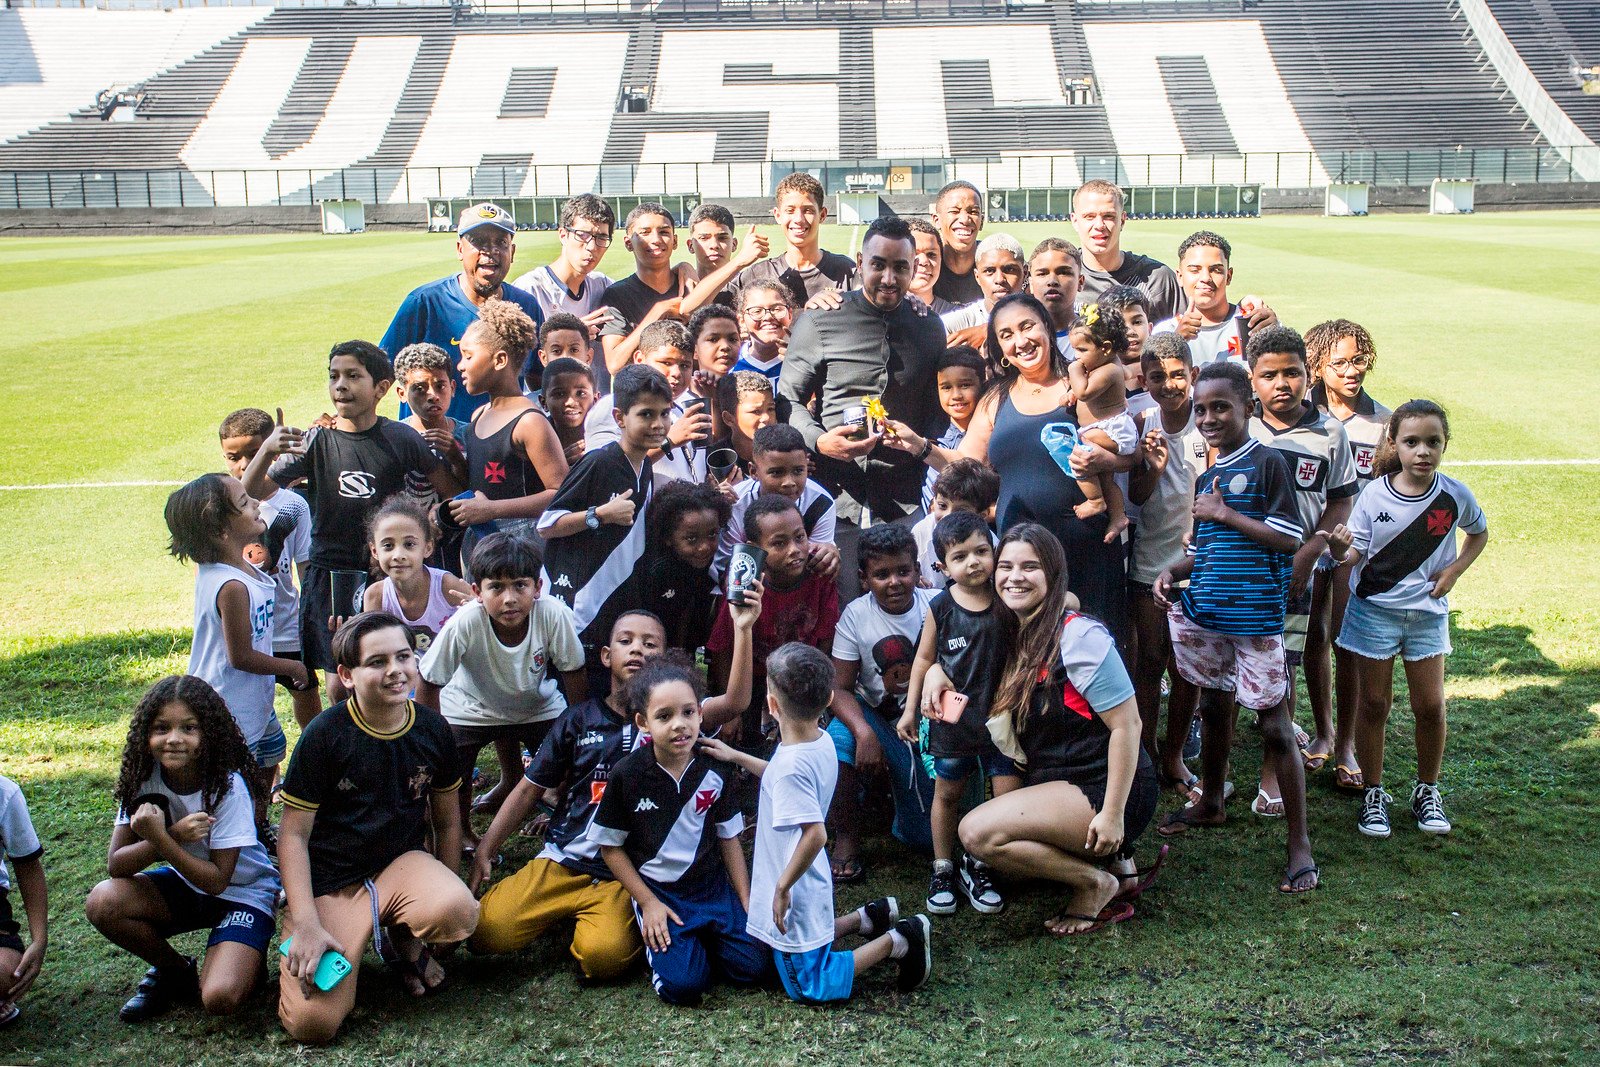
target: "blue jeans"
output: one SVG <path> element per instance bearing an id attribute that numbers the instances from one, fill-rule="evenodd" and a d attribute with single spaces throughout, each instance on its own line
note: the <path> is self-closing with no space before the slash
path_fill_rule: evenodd
<path id="1" fill-rule="evenodd" d="M 930 810 L 933 797 L 933 782 L 924 771 L 918 753 L 897 735 L 892 720 L 870 707 L 863 705 L 862 712 L 880 745 L 889 774 L 895 812 L 892 833 L 901 842 L 920 852 L 932 853 Z M 854 736 L 843 722 L 834 717 L 827 727 L 828 734 L 833 738 L 840 762 L 854 766 L 856 744 Z"/>

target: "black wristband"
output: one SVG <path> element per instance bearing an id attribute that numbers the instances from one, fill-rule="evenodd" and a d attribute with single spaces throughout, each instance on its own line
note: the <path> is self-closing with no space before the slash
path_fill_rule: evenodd
<path id="1" fill-rule="evenodd" d="M 919 461 L 925 461 L 931 453 L 934 446 L 931 439 L 925 438 L 923 446 L 915 458 Z"/>

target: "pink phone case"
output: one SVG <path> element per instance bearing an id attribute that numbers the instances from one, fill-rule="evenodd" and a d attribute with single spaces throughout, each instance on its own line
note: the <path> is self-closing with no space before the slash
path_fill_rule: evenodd
<path id="1" fill-rule="evenodd" d="M 959 721 L 968 701 L 968 697 L 952 689 L 945 689 L 941 693 L 935 709 L 935 717 L 944 723 L 954 723 Z"/>

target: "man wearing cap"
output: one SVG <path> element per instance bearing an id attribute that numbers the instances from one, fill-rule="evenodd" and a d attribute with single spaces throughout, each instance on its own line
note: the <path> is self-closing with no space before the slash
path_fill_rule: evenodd
<path id="1" fill-rule="evenodd" d="M 538 326 L 544 319 L 534 295 L 504 283 L 514 258 L 515 223 L 510 213 L 493 203 L 480 203 L 464 210 L 459 219 L 456 252 L 462 268 L 459 273 L 423 285 L 408 293 L 380 343 L 391 358 L 410 343 L 432 343 L 443 349 L 450 355 L 450 372 L 456 388 L 447 414 L 456 420 L 469 420 L 473 411 L 487 401 L 487 395 L 471 396 L 463 388 L 458 365 L 460 340 L 467 327 L 478 319 L 478 309 L 488 299 L 502 299 L 521 307 Z M 403 418 L 410 414 L 403 402 L 399 414 Z M 543 372 L 535 357 L 532 373 Z"/>

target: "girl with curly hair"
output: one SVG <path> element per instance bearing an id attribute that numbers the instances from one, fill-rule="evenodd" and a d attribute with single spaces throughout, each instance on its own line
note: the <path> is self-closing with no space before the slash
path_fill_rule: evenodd
<path id="1" fill-rule="evenodd" d="M 152 965 L 118 1014 L 131 1024 L 155 1018 L 179 1004 L 199 1001 L 209 1015 L 235 1013 L 264 972 L 263 960 L 274 931 L 274 906 L 282 885 L 257 833 L 249 777 L 255 762 L 222 696 L 200 677 L 185 675 L 162 678 L 146 693 L 132 715 L 114 796 L 119 806 L 109 849 L 108 877 L 92 890 L 85 905 L 88 919 L 106 938 Z M 210 928 L 203 966 L 178 952 L 168 940 L 175 934 Z"/>

